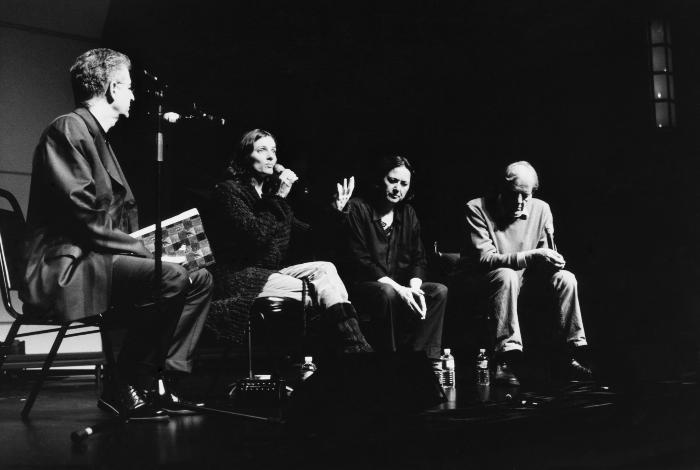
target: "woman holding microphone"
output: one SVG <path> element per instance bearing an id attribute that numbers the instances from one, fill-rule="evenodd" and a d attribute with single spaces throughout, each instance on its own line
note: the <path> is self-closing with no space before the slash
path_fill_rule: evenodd
<path id="1" fill-rule="evenodd" d="M 255 129 L 243 134 L 237 152 L 227 169 L 226 178 L 215 187 L 213 200 L 219 225 L 212 238 L 217 259 L 214 276 L 219 297 L 230 298 L 228 314 L 241 318 L 246 318 L 251 305 L 257 297 L 275 296 L 302 300 L 303 278 L 311 284 L 310 294 L 323 311 L 322 316 L 327 334 L 331 335 L 331 342 L 342 353 L 372 352 L 371 348 L 360 331 L 355 310 L 348 300 L 348 293 L 333 264 L 324 260 L 285 266 L 292 234 L 302 235 L 310 230 L 310 226 L 296 218 L 286 198 L 297 179 L 296 173 L 277 164 L 276 142 L 271 133 L 261 129 Z M 353 178 L 337 185 L 338 189 L 333 205 L 333 216 L 339 217 L 353 191 L 354 182 Z"/>

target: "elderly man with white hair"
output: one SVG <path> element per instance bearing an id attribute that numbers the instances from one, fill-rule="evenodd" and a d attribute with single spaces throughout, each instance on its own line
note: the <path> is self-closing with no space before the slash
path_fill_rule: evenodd
<path id="1" fill-rule="evenodd" d="M 518 301 L 533 297 L 548 301 L 555 310 L 558 337 L 568 345 L 565 367 L 570 378 L 580 379 L 589 378 L 592 372 L 580 362 L 581 347 L 587 345 L 579 303 L 576 276 L 564 269 L 565 261 L 553 245 L 553 219 L 549 204 L 532 196 L 539 185 L 537 173 L 529 162 L 519 161 L 508 165 L 496 195 L 470 200 L 466 206 L 467 237 L 462 252 L 463 269 L 480 294 L 484 295 L 495 322 L 495 382 L 519 386 L 519 381 L 513 370 L 513 364 L 518 362 L 523 346 L 518 316 Z"/>

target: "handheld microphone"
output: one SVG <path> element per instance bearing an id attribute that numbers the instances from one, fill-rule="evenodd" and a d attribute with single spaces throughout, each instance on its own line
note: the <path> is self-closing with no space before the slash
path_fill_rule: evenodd
<path id="1" fill-rule="evenodd" d="M 273 166 L 273 170 L 278 176 L 286 170 L 286 168 L 282 165 L 278 163 L 277 163 Z M 299 180 L 298 176 L 297 176 L 291 181 L 289 182 L 294 183 Z"/>
<path id="2" fill-rule="evenodd" d="M 283 165 L 276 163 L 273 167 L 274 174 L 279 177 L 286 169 Z M 310 191 L 307 185 L 304 185 L 300 188 L 297 186 L 296 192 L 299 193 L 299 191 L 306 196 L 310 195 Z M 290 185 L 295 183 L 301 179 L 297 176 L 292 180 L 289 181 Z"/>

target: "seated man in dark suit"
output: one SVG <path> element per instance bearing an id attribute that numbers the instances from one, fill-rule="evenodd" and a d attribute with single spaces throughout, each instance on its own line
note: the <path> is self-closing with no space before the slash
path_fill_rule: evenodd
<path id="1" fill-rule="evenodd" d="M 49 312 L 61 321 L 74 320 L 101 314 L 114 307 L 118 312 L 130 312 L 126 337 L 118 359 L 117 370 L 118 381 L 107 386 L 97 405 L 130 419 L 167 419 L 164 409 L 173 412 L 182 411 L 182 401 L 169 389 L 156 400 L 153 391 L 158 373 L 164 368 L 169 379 L 191 371 L 193 352 L 209 309 L 211 282 L 209 273 L 204 269 L 189 274 L 180 264 L 164 262 L 160 288 L 154 293 L 155 260 L 143 244 L 127 234 L 137 229 L 138 219 L 134 197 L 108 141 L 107 134 L 121 116 L 128 116 L 134 96 L 131 84 L 130 61 L 125 55 L 108 49 L 95 49 L 82 54 L 71 68 L 71 79 L 77 107 L 74 111 L 56 118 L 44 132 L 35 151 L 28 214 L 29 229 L 26 253 L 25 284 L 20 293 L 27 315 L 37 311 Z M 162 299 L 162 309 L 152 308 L 156 296 Z"/>
<path id="2" fill-rule="evenodd" d="M 508 165 L 497 195 L 470 200 L 466 206 L 466 239 L 462 254 L 462 266 L 468 284 L 476 284 L 475 290 L 486 298 L 496 323 L 496 362 L 495 381 L 515 385 L 520 384 L 512 367 L 523 347 L 518 315 L 518 305 L 528 292 L 552 302 L 556 312 L 556 326 L 561 339 L 569 348 L 568 370 L 577 378 L 587 378 L 591 372 L 576 359 L 581 347 L 587 344 L 580 310 L 576 277 L 571 272 L 564 270 L 565 260 L 553 247 L 553 220 L 549 204 L 532 196 L 539 185 L 537 173 L 528 162 L 522 161 Z"/>

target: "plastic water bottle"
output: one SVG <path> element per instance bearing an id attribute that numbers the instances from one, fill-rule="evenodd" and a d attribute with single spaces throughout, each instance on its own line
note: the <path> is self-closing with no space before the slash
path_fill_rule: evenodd
<path id="1" fill-rule="evenodd" d="M 451 387 L 455 386 L 455 362 L 454 358 L 451 354 L 451 348 L 445 348 L 443 354 L 440 358 L 442 365 L 442 379 L 441 384 L 445 387 Z"/>
<path id="2" fill-rule="evenodd" d="M 477 357 L 476 364 L 477 380 L 477 384 L 482 385 L 489 385 L 490 381 L 489 371 L 488 358 L 486 354 L 485 349 L 480 349 Z"/>
<path id="3" fill-rule="evenodd" d="M 306 380 L 309 377 L 317 370 L 317 366 L 313 363 L 312 356 L 304 356 L 305 363 L 301 365 L 301 377 L 302 381 Z"/>

